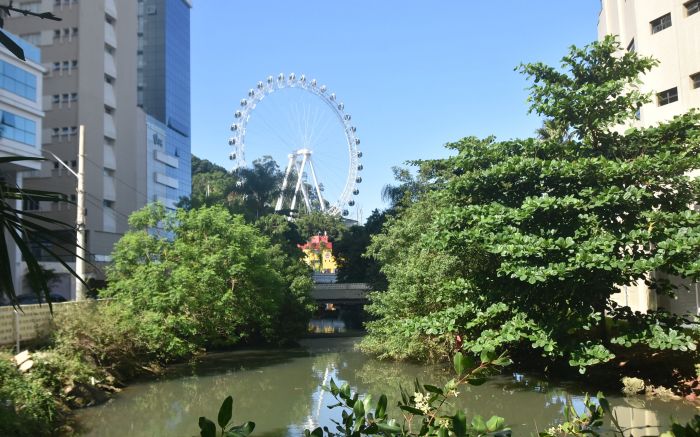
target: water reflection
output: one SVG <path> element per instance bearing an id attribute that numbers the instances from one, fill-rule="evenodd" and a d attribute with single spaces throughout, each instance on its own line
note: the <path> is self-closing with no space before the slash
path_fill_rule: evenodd
<path id="1" fill-rule="evenodd" d="M 309 332 L 316 334 L 331 334 L 344 333 L 347 331 L 345 321 L 337 319 L 312 319 L 309 323 Z"/>
<path id="2" fill-rule="evenodd" d="M 161 435 L 188 436 L 198 435 L 197 418 L 203 414 L 215 419 L 221 401 L 229 394 L 234 395 L 234 422 L 256 421 L 255 436 L 300 436 L 305 428 L 332 426 L 331 419 L 340 412 L 326 408 L 334 403 L 332 396 L 318 387 L 333 379 L 340 383 L 347 382 L 356 390 L 373 394 L 387 393 L 393 406 L 399 397 L 399 385 L 410 387 L 415 377 L 427 382 L 444 382 L 451 375 L 441 367 L 376 361 L 354 351 L 352 338 L 321 339 L 305 340 L 303 349 L 276 351 L 255 351 L 220 354 L 209 357 L 195 367 L 183 366 L 176 369 L 168 380 L 132 385 L 107 405 L 81 411 L 78 416 L 84 435 L 105 436 L 157 436 Z M 559 418 L 567 401 L 582 409 L 582 393 L 575 385 L 564 383 L 553 383 L 522 375 L 512 377 L 500 376 L 481 386 L 463 388 L 456 406 L 487 416 L 494 414 L 506 417 L 516 434 L 533 434 L 551 425 Z M 665 403 L 637 399 L 629 400 L 611 397 L 610 401 L 622 426 L 664 425 L 671 416 L 684 420 L 692 416 L 695 408 L 678 402 Z"/>

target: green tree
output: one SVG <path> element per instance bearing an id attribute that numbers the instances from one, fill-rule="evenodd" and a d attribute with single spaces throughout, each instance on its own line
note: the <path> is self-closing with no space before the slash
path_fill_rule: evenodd
<path id="1" fill-rule="evenodd" d="M 344 223 L 342 218 L 337 216 L 332 216 L 319 211 L 312 211 L 314 212 L 300 214 L 295 220 L 296 225 L 302 238 L 306 242 L 311 236 L 318 235 L 322 235 L 327 234 L 331 242 L 335 242 L 340 240 L 346 231 L 347 227 Z"/>
<path id="2" fill-rule="evenodd" d="M 176 356 L 191 353 L 191 348 L 233 344 L 243 341 L 283 342 L 302 333 L 305 326 L 281 326 L 280 320 L 308 318 L 307 305 L 310 281 L 295 277 L 288 270 L 290 262 L 280 247 L 274 245 L 254 227 L 246 224 L 240 216 L 233 216 L 221 206 L 168 213 L 159 205 L 152 205 L 132 214 L 130 221 L 131 230 L 116 245 L 113 264 L 108 273 L 109 284 L 106 294 L 117 298 L 137 314 L 143 314 L 144 320 L 158 320 L 152 335 L 167 335 L 173 340 L 163 353 Z"/>
<path id="3" fill-rule="evenodd" d="M 582 48 L 573 47 L 558 69 L 541 64 L 522 65 L 520 70 L 532 78 L 531 110 L 551 121 L 559 133 L 536 139 L 502 141 L 469 137 L 447 146 L 457 153 L 449 158 L 421 163 L 421 171 L 437 188 L 424 197 L 436 203 L 435 212 L 426 212 L 423 236 L 414 234 L 406 218 L 419 215 L 414 211 L 407 212 L 386 235 L 400 234 L 416 258 L 432 253 L 449 264 L 443 279 L 432 279 L 432 265 L 416 266 L 412 275 L 391 271 L 410 260 L 377 240 L 375 250 L 386 262 L 384 266 L 392 291 L 394 276 L 403 279 L 408 290 L 412 280 L 424 295 L 409 303 L 378 296 L 371 309 L 382 318 L 376 322 L 377 332 L 387 335 L 391 324 L 409 335 L 441 337 L 447 344 L 450 335 L 460 335 L 464 347 L 474 352 L 521 347 L 552 359 L 563 359 L 581 368 L 609 360 L 630 346 L 666 351 L 695 349 L 695 341 L 679 328 L 683 320 L 659 312 L 643 316 L 612 307 L 610 297 L 622 285 L 645 279 L 659 292 L 672 292 L 670 283 L 655 280 L 648 272 L 656 271 L 696 280 L 700 274 L 700 213 L 687 207 L 700 199 L 700 182 L 687 176 L 690 170 L 700 168 L 700 130 L 698 113 L 693 112 L 649 128 L 632 127 L 622 133 L 621 125 L 634 125 L 634 113 L 650 98 L 637 90 L 638 76 L 649 71 L 656 62 L 633 52 L 621 53 L 619 43 L 609 38 Z M 604 321 L 606 314 L 628 321 L 609 334 Z M 424 319 L 408 306 L 433 307 Z M 374 338 L 370 344 L 381 352 L 381 346 Z"/>
<path id="4" fill-rule="evenodd" d="M 380 270 L 380 265 L 376 259 L 366 254 L 372 236 L 380 233 L 387 216 L 385 212 L 375 209 L 369 217 L 363 226 L 351 226 L 334 245 L 334 249 L 337 254 L 338 267 L 337 280 L 342 283 L 367 283 L 375 290 L 386 290 L 387 285 L 385 276 Z"/>
<path id="5" fill-rule="evenodd" d="M 236 171 L 236 175 L 239 179 L 241 183 L 237 183 L 234 192 L 236 196 L 236 201 L 242 209 L 238 210 L 242 213 L 250 220 L 253 221 L 264 215 L 269 214 L 274 212 L 275 204 L 279 196 L 284 175 L 275 161 L 268 155 L 254 161 L 251 168 L 241 168 Z"/>

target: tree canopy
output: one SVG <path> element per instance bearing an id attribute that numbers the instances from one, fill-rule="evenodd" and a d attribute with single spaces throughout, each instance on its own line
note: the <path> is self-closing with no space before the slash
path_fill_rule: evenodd
<path id="1" fill-rule="evenodd" d="M 183 348 L 182 355 L 191 352 L 186 347 L 237 343 L 242 341 L 261 340 L 272 342 L 283 342 L 305 332 L 310 306 L 309 294 L 311 281 L 302 260 L 289 258 L 279 245 L 274 244 L 256 228 L 243 222 L 242 217 L 232 215 L 220 206 L 168 213 L 159 205 L 152 205 L 132 214 L 129 221 L 131 229 L 118 243 L 115 249 L 113 266 L 108 272 L 108 287 L 104 294 L 120 299 L 135 312 L 142 314 L 144 319 L 159 320 L 156 335 L 172 336 L 172 349 Z"/>
<path id="2" fill-rule="evenodd" d="M 573 47 L 558 69 L 538 63 L 519 67 L 532 81 L 530 110 L 547 119 L 551 134 L 533 138 L 500 141 L 468 137 L 446 146 L 455 153 L 449 158 L 419 162 L 421 173 L 433 186 L 374 241 L 373 250 L 382 261 L 390 283 L 388 296 L 377 296 L 371 310 L 381 318 L 371 326 L 366 350 L 393 355 L 372 338 L 375 333 L 388 334 L 387 326 L 418 338 L 440 336 L 448 349 L 466 339 L 464 347 L 474 352 L 526 345 L 553 359 L 563 359 L 580 368 L 612 359 L 616 348 L 638 344 L 657 350 L 695 349 L 695 341 L 678 330 L 681 320 L 661 312 L 642 317 L 616 307 L 609 301 L 620 285 L 647 280 L 658 293 L 671 292 L 671 285 L 648 273 L 655 271 L 696 280 L 700 274 L 700 213 L 688 207 L 700 199 L 700 183 L 687 175 L 700 166 L 700 119 L 695 111 L 649 128 L 636 127 L 634 114 L 649 98 L 637 89 L 638 77 L 653 68 L 655 61 L 633 52 L 621 53 L 620 44 L 610 37 L 582 48 Z M 618 325 L 613 333 L 605 330 L 604 316 L 636 321 Z M 411 257 L 424 258 L 425 265 L 416 265 L 412 273 L 398 271 L 399 265 L 412 266 Z M 403 290 L 416 290 L 410 304 L 399 299 Z M 404 243 L 406 254 L 391 246 Z M 432 208 L 421 213 L 415 208 Z"/>

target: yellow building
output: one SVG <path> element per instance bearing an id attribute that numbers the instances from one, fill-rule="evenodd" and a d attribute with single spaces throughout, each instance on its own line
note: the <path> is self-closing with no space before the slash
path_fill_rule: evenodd
<path id="1" fill-rule="evenodd" d="M 337 265 L 334 257 L 332 253 L 332 244 L 328 239 L 327 235 L 322 236 L 318 235 L 316 236 L 312 236 L 306 244 L 298 246 L 305 254 L 305 261 L 316 273 L 324 273 L 335 274 L 337 269 Z"/>

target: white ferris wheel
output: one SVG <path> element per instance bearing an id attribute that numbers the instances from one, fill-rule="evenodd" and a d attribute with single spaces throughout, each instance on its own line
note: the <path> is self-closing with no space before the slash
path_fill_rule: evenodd
<path id="1" fill-rule="evenodd" d="M 235 120 L 231 126 L 232 136 L 228 141 L 233 150 L 228 157 L 234 162 L 234 169 L 246 167 L 246 156 L 258 159 L 268 156 L 272 158 L 281 166 L 286 164 L 280 194 L 275 206 L 276 211 L 293 211 L 304 208 L 309 212 L 317 210 L 333 215 L 348 216 L 355 203 L 354 197 L 359 194 L 358 185 L 363 181 L 359 174 L 363 167 L 360 161 L 362 154 L 358 149 L 360 142 L 350 114 L 345 111 L 344 104 L 324 85 L 319 85 L 315 79 L 309 80 L 303 74 L 298 77 L 293 73 L 286 75 L 281 73 L 276 77 L 270 76 L 249 90 L 247 96 L 240 101 L 240 107 L 234 114 Z"/>

